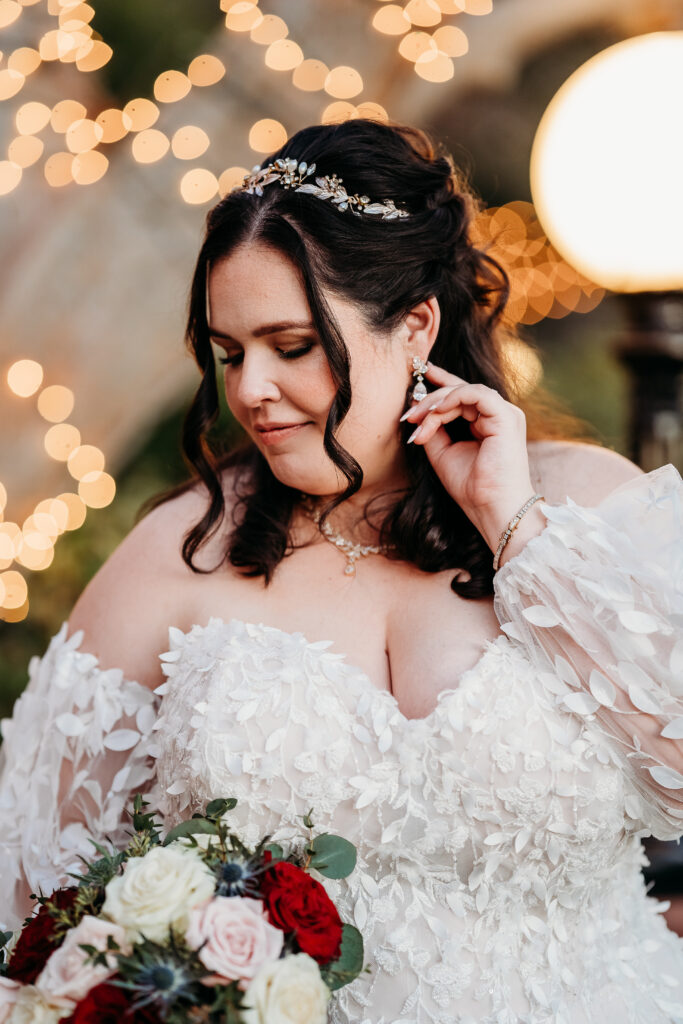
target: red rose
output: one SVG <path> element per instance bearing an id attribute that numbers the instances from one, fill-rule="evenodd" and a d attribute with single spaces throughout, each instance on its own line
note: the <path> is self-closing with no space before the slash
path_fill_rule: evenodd
<path id="1" fill-rule="evenodd" d="M 134 1012 L 131 1009 L 131 995 L 125 990 L 107 981 L 93 988 L 76 1007 L 73 1014 L 63 1024 L 122 1024 L 159 1024 L 160 1019 L 152 1008 L 146 1007 Z"/>
<path id="2" fill-rule="evenodd" d="M 342 923 L 336 908 L 321 884 L 295 865 L 282 861 L 276 863 L 265 873 L 261 889 L 272 923 L 286 932 L 295 932 L 296 940 L 301 950 L 323 965 L 339 958 L 342 933 Z"/>
<path id="3" fill-rule="evenodd" d="M 41 972 L 49 956 L 63 941 L 63 935 L 58 938 L 55 934 L 56 922 L 45 905 L 40 905 L 39 911 L 24 927 L 10 957 L 7 974 L 10 979 L 26 984 L 32 984 Z M 69 887 L 55 892 L 50 898 L 51 903 L 62 910 L 70 910 L 74 903 L 79 889 L 75 887 Z"/>

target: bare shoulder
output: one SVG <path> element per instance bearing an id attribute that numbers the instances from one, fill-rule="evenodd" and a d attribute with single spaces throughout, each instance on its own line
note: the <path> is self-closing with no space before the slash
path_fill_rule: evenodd
<path id="1" fill-rule="evenodd" d="M 588 507 L 594 507 L 620 485 L 642 474 L 642 470 L 627 458 L 610 449 L 581 441 L 530 441 L 528 446 L 533 485 L 543 494 L 549 503 L 565 502 L 569 496 L 578 504 Z"/>
<path id="2" fill-rule="evenodd" d="M 182 545 L 187 532 L 201 520 L 208 507 L 208 495 L 203 485 L 196 485 L 153 509 L 132 529 L 99 570 L 82 593 L 69 618 L 69 635 L 80 629 L 84 634 L 81 648 L 97 656 L 102 668 L 119 667 L 126 677 L 153 688 L 163 682 L 158 655 L 168 649 L 168 627 L 176 626 L 185 630 L 191 625 L 192 596 L 201 576 L 191 570 L 182 557 Z M 211 568 L 220 561 L 219 540 L 215 537 L 201 552 L 195 562 L 203 568 Z M 227 516 L 231 515 L 230 501 L 232 477 L 224 475 Z"/>

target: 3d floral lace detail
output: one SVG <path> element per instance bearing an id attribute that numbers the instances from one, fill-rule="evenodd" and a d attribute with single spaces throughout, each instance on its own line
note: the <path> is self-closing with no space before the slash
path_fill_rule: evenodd
<path id="1" fill-rule="evenodd" d="M 674 735 L 681 712 L 682 542 L 680 477 L 670 467 L 632 481 L 593 511 L 575 506 L 545 506 L 550 526 L 497 574 L 496 608 L 505 634 L 487 645 L 480 661 L 442 694 L 433 712 L 422 720 L 406 720 L 394 699 L 329 647 L 269 626 L 215 619 L 186 633 L 171 629 L 159 715 L 147 747 L 157 759 L 156 801 L 170 822 L 200 808 L 218 791 L 238 797 L 234 825 L 249 840 L 271 831 L 275 840 L 292 838 L 311 805 L 319 827 L 350 836 L 358 849 L 358 869 L 347 881 L 324 881 L 341 913 L 363 931 L 371 974 L 358 979 L 331 1004 L 330 1024 L 596 1024 L 683 1024 L 683 941 L 667 929 L 658 904 L 645 895 L 639 835 L 651 830 L 664 837 L 683 834 L 676 777 L 682 754 Z"/>
<path id="2" fill-rule="evenodd" d="M 31 892 L 51 892 L 72 871 L 79 869 L 78 853 L 93 855 L 88 836 L 121 840 L 125 809 L 130 793 L 148 788 L 155 770 L 145 746 L 156 717 L 157 700 L 147 688 L 125 679 L 120 669 L 101 670 L 95 657 L 79 650 L 83 635 L 81 631 L 68 638 L 66 622 L 52 641 L 43 658 L 30 660 L 28 686 L 15 705 L 13 717 L 2 721 L 2 769 L 0 781 L 0 919 L 5 927 L 16 927 L 28 911 L 27 895 Z M 69 806 L 71 817 L 65 821 L 62 806 Z"/>

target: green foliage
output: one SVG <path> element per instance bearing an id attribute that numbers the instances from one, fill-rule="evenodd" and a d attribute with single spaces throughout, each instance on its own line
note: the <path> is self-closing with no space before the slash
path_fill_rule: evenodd
<path id="1" fill-rule="evenodd" d="M 343 924 L 342 939 L 340 957 L 335 961 L 321 968 L 321 975 L 325 983 L 331 991 L 337 990 L 356 978 L 362 972 L 364 951 L 362 935 L 355 927 L 349 924 Z"/>
<path id="2" fill-rule="evenodd" d="M 310 855 L 309 867 L 314 868 L 326 877 L 333 879 L 341 879 L 349 876 L 356 866 L 357 855 L 355 847 L 347 839 L 331 834 L 324 833 L 315 837 L 305 851 Z"/>

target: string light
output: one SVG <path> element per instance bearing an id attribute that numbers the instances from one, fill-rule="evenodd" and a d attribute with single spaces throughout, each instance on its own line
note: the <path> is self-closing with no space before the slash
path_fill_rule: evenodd
<path id="1" fill-rule="evenodd" d="M 105 454 L 94 445 L 82 444 L 79 429 L 64 420 L 73 412 L 75 398 L 70 388 L 53 384 L 41 388 L 44 377 L 43 367 L 36 360 L 20 359 L 11 364 L 6 375 L 8 388 L 19 398 L 37 397 L 36 408 L 43 419 L 53 424 L 46 432 L 44 440 L 46 453 L 52 458 L 65 463 L 67 470 L 78 486 L 78 493 L 66 491 L 56 497 L 40 500 L 22 524 L 3 520 L 8 500 L 7 489 L 0 482 L 0 619 L 17 622 L 25 618 L 29 611 L 28 588 L 25 578 L 19 570 L 11 568 L 13 564 L 32 572 L 43 571 L 52 564 L 57 539 L 65 532 L 79 529 L 84 523 L 88 508 L 102 508 L 110 504 L 116 493 L 116 481 L 105 469 Z"/>
<path id="2" fill-rule="evenodd" d="M 510 285 L 510 295 L 506 309 L 506 317 L 513 323 L 534 324 L 546 317 L 559 319 L 573 312 L 589 312 L 601 302 L 605 292 L 565 262 L 551 244 L 542 229 L 531 202 L 515 201 L 500 207 L 492 207 L 479 214 L 473 222 L 471 236 L 473 243 L 500 262 L 508 274 Z"/>

